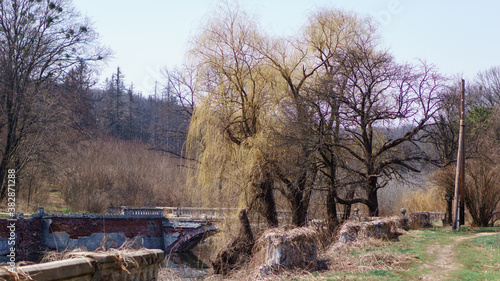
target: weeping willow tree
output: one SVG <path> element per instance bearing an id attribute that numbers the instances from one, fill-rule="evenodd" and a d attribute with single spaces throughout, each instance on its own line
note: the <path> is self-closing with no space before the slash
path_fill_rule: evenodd
<path id="1" fill-rule="evenodd" d="M 261 55 L 254 47 L 261 38 L 252 19 L 242 11 L 225 8 L 222 13 L 212 18 L 204 27 L 194 41 L 194 47 L 191 53 L 200 72 L 198 84 L 204 85 L 203 91 L 198 92 L 198 105 L 193 113 L 188 135 L 187 150 L 190 158 L 196 159 L 196 167 L 192 176 L 202 198 L 213 204 L 217 202 L 219 206 L 228 207 L 236 204 L 252 208 L 260 212 L 271 226 L 277 226 L 278 222 L 273 192 L 273 179 L 268 169 L 267 157 L 271 154 L 268 137 L 270 124 L 272 123 L 273 101 L 271 95 L 271 77 Z"/>
<path id="2" fill-rule="evenodd" d="M 319 67 L 309 53 L 301 51 L 308 47 L 297 39 L 288 40 L 263 36 L 257 31 L 255 22 L 240 10 L 226 10 L 208 23 L 194 42 L 196 47 L 193 51 L 200 71 L 200 83 L 206 86 L 200 98 L 199 105 L 194 112 L 188 137 L 188 149 L 190 157 L 198 161 L 193 177 L 202 192 L 201 197 L 213 202 L 239 202 L 261 213 L 271 227 L 278 225 L 273 189 L 279 191 L 289 204 L 292 215 L 292 224 L 305 225 L 311 195 L 318 170 L 312 159 L 313 151 L 304 139 L 311 135 L 311 117 L 306 99 L 308 87 L 314 83 L 315 72 Z"/>

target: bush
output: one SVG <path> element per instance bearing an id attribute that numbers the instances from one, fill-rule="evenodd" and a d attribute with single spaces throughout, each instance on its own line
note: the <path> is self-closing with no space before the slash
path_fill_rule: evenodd
<path id="1" fill-rule="evenodd" d="M 492 221 L 494 212 L 500 201 L 500 180 L 498 177 L 500 170 L 500 166 L 490 162 L 486 159 L 471 159 L 466 166 L 466 181 L 464 191 L 464 197 L 466 206 L 473 220 L 473 226 L 488 226 Z"/>

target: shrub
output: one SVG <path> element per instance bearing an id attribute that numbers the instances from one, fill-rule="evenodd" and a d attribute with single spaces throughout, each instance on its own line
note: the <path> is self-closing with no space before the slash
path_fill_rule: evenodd
<path id="1" fill-rule="evenodd" d="M 494 212 L 500 201 L 500 181 L 498 177 L 500 170 L 500 166 L 490 162 L 486 159 L 471 159 L 466 166 L 466 181 L 464 191 L 464 198 L 466 206 L 472 218 L 474 226 L 488 226 L 490 222 L 492 222 Z"/>

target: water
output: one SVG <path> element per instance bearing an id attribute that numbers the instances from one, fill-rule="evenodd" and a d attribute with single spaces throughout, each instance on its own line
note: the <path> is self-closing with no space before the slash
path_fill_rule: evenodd
<path id="1" fill-rule="evenodd" d="M 171 254 L 166 257 L 166 262 L 163 264 L 168 268 L 172 275 L 176 275 L 177 279 L 175 280 L 183 280 L 187 281 L 196 280 L 202 280 L 209 274 L 210 268 L 210 257 L 211 251 L 210 240 L 209 238 L 195 247 L 192 252 Z M 165 280 L 170 280 L 166 278 Z"/>
<path id="2" fill-rule="evenodd" d="M 172 254 L 166 257 L 167 262 L 166 263 L 167 271 L 172 275 L 158 280 L 175 280 L 194 281 L 203 280 L 209 274 L 211 269 L 210 256 L 216 253 L 219 246 L 216 241 L 216 236 L 210 236 L 199 243 L 190 253 Z M 266 229 L 267 225 L 257 222 L 252 223 L 252 228 L 256 237 L 257 237 Z"/>

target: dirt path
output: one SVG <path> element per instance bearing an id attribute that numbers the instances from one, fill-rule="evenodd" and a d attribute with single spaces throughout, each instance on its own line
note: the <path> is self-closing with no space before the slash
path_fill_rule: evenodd
<path id="1" fill-rule="evenodd" d="M 435 256 L 435 259 L 433 263 L 427 262 L 423 264 L 423 268 L 428 268 L 428 274 L 420 276 L 420 280 L 438 281 L 445 280 L 449 279 L 449 273 L 452 271 L 457 270 L 461 268 L 461 264 L 458 263 L 456 259 L 456 254 L 453 249 L 455 245 L 464 240 L 478 237 L 499 234 L 498 233 L 491 233 L 479 233 L 471 236 L 461 237 L 455 237 L 452 243 L 443 246 L 439 244 L 432 245 L 427 249 L 427 253 L 432 256 Z"/>

